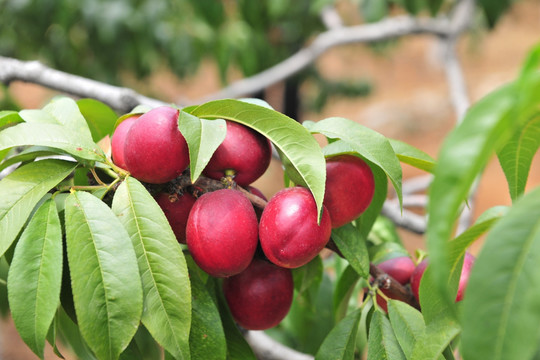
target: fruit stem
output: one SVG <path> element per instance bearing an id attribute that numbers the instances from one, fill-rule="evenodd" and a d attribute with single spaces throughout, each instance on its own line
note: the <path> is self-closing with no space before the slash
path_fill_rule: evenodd
<path id="1" fill-rule="evenodd" d="M 379 284 L 379 288 L 383 288 L 388 291 L 391 298 L 399 300 L 409 304 L 419 310 L 420 310 L 420 307 L 409 288 L 402 285 L 399 282 L 372 263 L 370 263 L 370 275 L 374 278 L 373 282 Z"/>

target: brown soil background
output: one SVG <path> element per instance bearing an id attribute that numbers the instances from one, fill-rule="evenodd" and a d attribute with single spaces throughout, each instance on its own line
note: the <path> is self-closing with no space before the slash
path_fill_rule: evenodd
<path id="1" fill-rule="evenodd" d="M 446 79 L 439 59 L 440 51 L 437 39 L 427 36 L 412 36 L 399 40 L 393 49 L 381 55 L 362 45 L 353 45 L 336 48 L 323 55 L 316 63 L 327 78 L 349 78 L 368 79 L 373 82 L 374 90 L 370 97 L 356 99 L 332 98 L 321 114 L 304 112 L 301 119 L 318 120 L 333 116 L 345 117 L 363 124 L 391 138 L 399 139 L 415 146 L 436 158 L 442 141 L 455 124 L 455 116 L 450 101 Z M 479 33 L 462 38 L 459 43 L 458 50 L 470 96 L 473 103 L 492 90 L 516 77 L 527 51 L 540 40 L 540 4 L 535 0 L 518 1 L 505 16 L 494 31 Z M 159 94 L 162 99 L 172 102 L 180 93 L 185 98 L 196 99 L 212 93 L 220 88 L 216 69 L 209 63 L 205 63 L 194 77 L 187 80 L 178 80 L 165 71 L 154 75 L 146 84 L 153 93 Z M 479 185 L 474 212 L 475 218 L 491 206 L 511 204 L 506 181 L 495 157 L 487 167 Z M 14 328 L 12 321 L 8 318 L 0 322 L 0 360 L 18 360 L 37 359 L 21 340 Z M 31 84 L 13 83 L 9 90 L 24 108 L 40 108 L 55 92 Z M 269 198 L 281 188 L 282 178 L 281 164 L 273 163 L 266 174 L 254 184 Z M 413 253 L 416 248 L 424 248 L 424 237 L 400 231 L 408 249 Z M 540 154 L 533 161 L 528 183 L 528 189 L 540 184 Z M 277 84 L 269 92 L 269 102 L 277 109 L 281 109 L 280 96 L 283 87 Z M 404 180 L 423 173 L 414 168 L 404 165 Z M 45 359 L 58 359 L 47 344 Z M 476 253 L 482 244 L 480 240 L 472 246 L 472 252 Z M 301 89 L 305 94 L 315 90 L 306 85 Z"/>

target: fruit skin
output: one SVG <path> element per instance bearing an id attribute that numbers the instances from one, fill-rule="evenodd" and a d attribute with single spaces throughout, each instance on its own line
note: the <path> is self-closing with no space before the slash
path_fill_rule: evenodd
<path id="1" fill-rule="evenodd" d="M 332 222 L 332 228 L 336 228 L 342 226 L 355 219 L 364 212 L 371 202 L 374 194 L 375 184 L 373 174 L 369 166 L 361 159 L 355 156 L 349 155 L 340 155 L 326 159 L 326 172 L 327 176 L 326 180 L 325 195 L 323 204 L 328 208 Z"/>
<path id="2" fill-rule="evenodd" d="M 179 110 L 166 106 L 162 106 L 151 110 L 141 116 L 131 127 L 126 135 L 124 150 L 124 157 L 126 165 L 132 176 L 144 182 L 158 184 L 165 183 L 178 177 L 189 164 L 189 154 L 187 144 L 183 136 L 178 129 L 178 123 Z"/>
<path id="3" fill-rule="evenodd" d="M 189 214 L 196 200 L 194 196 L 189 193 L 185 193 L 181 195 L 173 194 L 174 195 L 162 192 L 155 196 L 156 201 L 163 211 L 179 243 L 186 244 L 186 227 Z"/>
<path id="4" fill-rule="evenodd" d="M 398 257 L 391 258 L 381 262 L 376 266 L 397 281 L 402 285 L 406 285 L 410 280 L 411 275 L 415 269 L 415 265 L 413 261 L 410 257 L 406 256 L 396 256 Z M 376 299 L 379 306 L 387 313 L 387 301 L 381 296 L 377 294 Z M 391 292 L 385 289 L 379 289 L 389 298 L 393 298 Z"/>
<path id="5" fill-rule="evenodd" d="M 204 175 L 214 179 L 220 179 L 225 176 L 225 170 L 233 170 L 236 172 L 234 179 L 236 183 L 242 186 L 247 186 L 259 178 L 267 169 L 270 163 L 271 157 L 271 145 L 268 139 L 259 133 L 241 124 L 227 120 L 227 133 L 225 139 L 216 150 L 203 172 Z"/>
<path id="6" fill-rule="evenodd" d="M 275 194 L 270 200 L 264 210 L 260 220 L 259 229 L 260 244 L 265 254 L 270 261 L 279 266 L 289 268 L 299 267 L 309 262 L 324 248 L 331 235 L 331 223 L 328 211 L 324 208 L 320 224 L 317 226 L 317 212 L 315 200 L 308 189 L 301 187 L 285 188 Z"/>
<path id="7" fill-rule="evenodd" d="M 407 256 L 400 256 L 391 258 L 381 262 L 382 263 L 377 264 L 378 268 L 386 273 L 403 285 L 407 284 L 410 280 L 410 278 L 416 266 L 411 258 Z"/>
<path id="8" fill-rule="evenodd" d="M 467 252 L 465 254 L 457 292 L 455 301 L 458 302 L 462 300 L 468 281 L 471 270 L 474 264 L 475 258 L 473 255 Z M 420 282 L 424 272 L 427 267 L 428 263 L 428 259 L 424 259 L 423 261 L 418 264 L 411 276 L 410 282 L 412 291 L 414 295 L 418 302 L 420 302 L 419 297 L 419 290 Z"/>
<path id="9" fill-rule="evenodd" d="M 112 137 L 111 142 L 111 147 L 112 157 L 114 164 L 122 168 L 127 170 L 127 166 L 124 159 L 124 146 L 127 133 L 131 127 L 139 117 L 141 115 L 134 115 L 123 120 L 116 128 Z"/>
<path id="10" fill-rule="evenodd" d="M 264 260 L 254 259 L 247 269 L 239 274 L 228 278 L 223 281 L 223 291 L 231 313 L 239 325 L 248 330 L 264 330 L 276 326 L 287 314 L 292 304 L 294 284 L 291 270 L 276 266 Z"/>
<path id="11" fill-rule="evenodd" d="M 202 270 L 215 277 L 228 277 L 239 273 L 246 269 L 251 262 L 258 243 L 258 226 L 255 212 L 249 200 L 239 190 L 224 189 L 204 194 L 198 198 L 192 208 L 187 221 L 186 233 L 187 245 L 194 260 Z"/>

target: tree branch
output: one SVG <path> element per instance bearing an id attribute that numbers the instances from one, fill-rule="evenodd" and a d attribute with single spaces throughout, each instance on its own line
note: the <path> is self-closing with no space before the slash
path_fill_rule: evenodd
<path id="1" fill-rule="evenodd" d="M 296 351 L 279 343 L 264 333 L 264 331 L 246 331 L 248 332 L 244 335 L 246 340 L 256 355 L 257 359 L 262 360 L 281 360 L 285 359 L 290 360 L 314 360 L 313 356 Z"/>
<path id="2" fill-rule="evenodd" d="M 242 97 L 257 92 L 281 81 L 299 72 L 311 64 L 322 54 L 333 47 L 353 43 L 362 43 L 379 41 L 412 34 L 430 34 L 445 37 L 449 35 L 450 29 L 448 20 L 443 18 L 435 19 L 420 19 L 408 16 L 399 16 L 391 18 L 387 18 L 376 23 L 347 27 L 334 27 L 318 35 L 309 46 L 302 49 L 280 63 L 251 77 L 239 80 L 217 92 L 206 97 L 196 102 L 203 102 L 216 99 Z"/>
<path id="3" fill-rule="evenodd" d="M 57 70 L 48 67 L 38 61 L 22 61 L 15 59 L 0 56 L 0 82 L 7 85 L 12 81 L 16 80 L 38 84 L 53 89 L 80 97 L 87 97 L 96 99 L 107 104 L 113 108 L 127 113 L 139 104 L 144 104 L 155 107 L 167 104 L 159 100 L 150 98 L 142 95 L 128 88 L 114 86 Z"/>

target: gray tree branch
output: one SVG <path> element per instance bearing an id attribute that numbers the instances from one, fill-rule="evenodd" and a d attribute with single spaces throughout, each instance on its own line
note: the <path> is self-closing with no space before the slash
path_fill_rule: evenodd
<path id="1" fill-rule="evenodd" d="M 15 80 L 37 84 L 69 94 L 80 97 L 89 97 L 104 102 L 113 108 L 127 113 L 139 104 L 145 104 L 153 107 L 164 105 L 164 102 L 144 96 L 128 88 L 114 86 L 79 76 L 53 69 L 46 66 L 38 61 L 24 61 L 0 56 L 0 82 L 7 84 Z"/>

